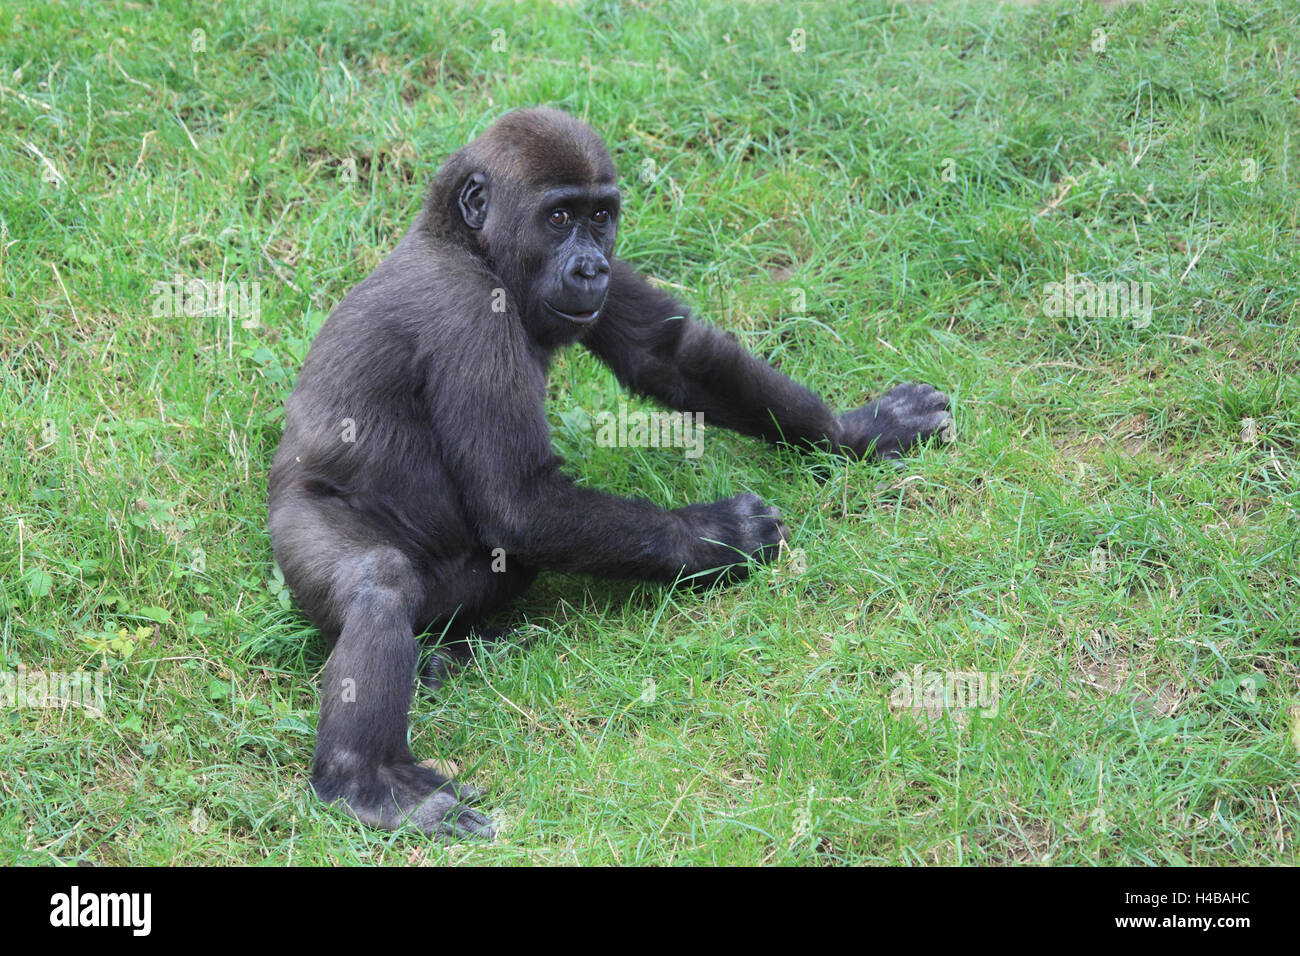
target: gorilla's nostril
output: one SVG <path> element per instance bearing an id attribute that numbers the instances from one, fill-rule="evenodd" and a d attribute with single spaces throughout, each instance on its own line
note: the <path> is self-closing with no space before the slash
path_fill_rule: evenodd
<path id="1" fill-rule="evenodd" d="M 587 253 L 575 256 L 569 262 L 569 274 L 574 277 L 589 282 L 608 277 L 610 270 L 608 262 L 604 256 L 589 250 Z"/>

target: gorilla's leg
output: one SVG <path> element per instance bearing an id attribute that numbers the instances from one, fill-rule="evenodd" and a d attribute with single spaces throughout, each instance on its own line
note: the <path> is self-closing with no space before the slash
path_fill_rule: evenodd
<path id="1" fill-rule="evenodd" d="M 300 599 L 328 637 L 337 635 L 324 674 L 311 785 L 322 800 L 339 805 L 362 823 L 393 830 L 407 824 L 443 838 L 495 834 L 489 818 L 463 805 L 482 794 L 416 763 L 407 744 L 408 713 L 412 701 L 417 655 L 413 624 L 424 597 L 423 583 L 407 556 L 392 546 L 360 544 L 361 530 L 354 525 L 342 533 L 307 503 L 299 501 L 273 519 L 277 555 L 290 586 Z"/>
<path id="2" fill-rule="evenodd" d="M 422 616 L 434 621 L 423 639 L 433 651 L 425 655 L 420 668 L 421 681 L 428 692 L 436 692 L 451 675 L 474 657 L 471 637 L 482 643 L 494 643 L 512 631 L 508 625 L 488 624 L 492 616 L 524 592 L 537 576 L 537 569 L 513 560 L 505 569 L 493 570 L 495 560 L 489 555 L 474 558 L 456 574 L 436 579 L 429 584 L 431 603 Z M 446 610 L 451 600 L 459 602 L 454 613 L 448 616 Z"/>

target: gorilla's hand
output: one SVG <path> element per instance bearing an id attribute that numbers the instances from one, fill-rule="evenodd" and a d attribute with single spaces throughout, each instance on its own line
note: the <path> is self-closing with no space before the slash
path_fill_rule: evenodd
<path id="1" fill-rule="evenodd" d="M 782 541 L 789 538 L 778 508 L 765 505 L 756 494 L 743 493 L 733 497 L 706 504 L 696 504 L 675 511 L 685 522 L 687 535 L 683 570 L 693 584 L 706 585 L 723 578 L 734 581 L 747 577 L 749 558 L 765 565 L 776 559 Z"/>
<path id="2" fill-rule="evenodd" d="M 903 384 L 892 389 L 872 403 L 839 416 L 841 450 L 850 457 L 861 458 L 870 452 L 875 459 L 898 459 L 902 453 L 918 443 L 952 427 L 953 420 L 950 412 L 948 396 L 927 384 Z"/>

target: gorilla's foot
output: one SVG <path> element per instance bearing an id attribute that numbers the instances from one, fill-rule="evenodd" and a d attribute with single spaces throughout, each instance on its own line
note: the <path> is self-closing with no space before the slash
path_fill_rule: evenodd
<path id="1" fill-rule="evenodd" d="M 393 831 L 409 825 L 446 841 L 468 838 L 493 839 L 497 831 L 490 818 L 469 807 L 485 795 L 484 791 L 448 778 L 429 768 L 410 763 L 394 763 L 379 766 L 367 772 L 345 777 L 337 773 L 328 774 L 317 771 L 312 777 L 312 786 L 319 798 L 337 806 L 363 824 Z"/>

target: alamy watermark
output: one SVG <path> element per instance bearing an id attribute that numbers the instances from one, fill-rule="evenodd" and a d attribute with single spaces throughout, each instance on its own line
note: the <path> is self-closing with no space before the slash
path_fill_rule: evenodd
<path id="1" fill-rule="evenodd" d="M 0 671 L 0 709 L 67 709 L 78 706 L 93 718 L 103 717 L 105 709 L 105 675 L 103 671 L 46 672 L 29 670 L 21 665 L 16 671 Z"/>
<path id="2" fill-rule="evenodd" d="M 218 280 L 184 276 L 178 273 L 169 280 L 155 280 L 151 288 L 151 317 L 220 317 L 232 320 L 239 319 L 245 328 L 257 328 L 261 323 L 261 283 L 257 281 Z"/>
<path id="3" fill-rule="evenodd" d="M 999 673 L 991 672 L 923 670 L 919 664 L 909 672 L 896 672 L 891 678 L 890 706 L 896 709 L 909 709 L 919 711 L 961 710 L 978 709 L 982 717 L 997 716 L 999 705 Z"/>
<path id="4" fill-rule="evenodd" d="M 1048 282 L 1043 285 L 1042 312 L 1049 317 L 1086 318 L 1118 318 L 1131 320 L 1135 328 L 1145 328 L 1150 325 L 1152 314 L 1152 294 L 1150 282 L 1110 280 L 1095 282 L 1085 277 L 1068 273 L 1064 282 Z"/>
<path id="5" fill-rule="evenodd" d="M 596 444 L 601 447 L 629 447 L 684 448 L 686 458 L 696 459 L 703 455 L 704 417 L 702 412 L 659 412 L 629 411 L 626 403 L 620 402 L 618 412 L 606 411 L 597 412 L 593 417 L 596 424 Z"/>
<path id="6" fill-rule="evenodd" d="M 81 891 L 78 885 L 71 885 L 69 892 L 53 894 L 50 899 L 51 912 L 49 918 L 50 926 L 58 928 L 99 927 L 129 927 L 135 937 L 149 936 L 151 931 L 151 893 L 127 892 L 120 893 Z"/>

